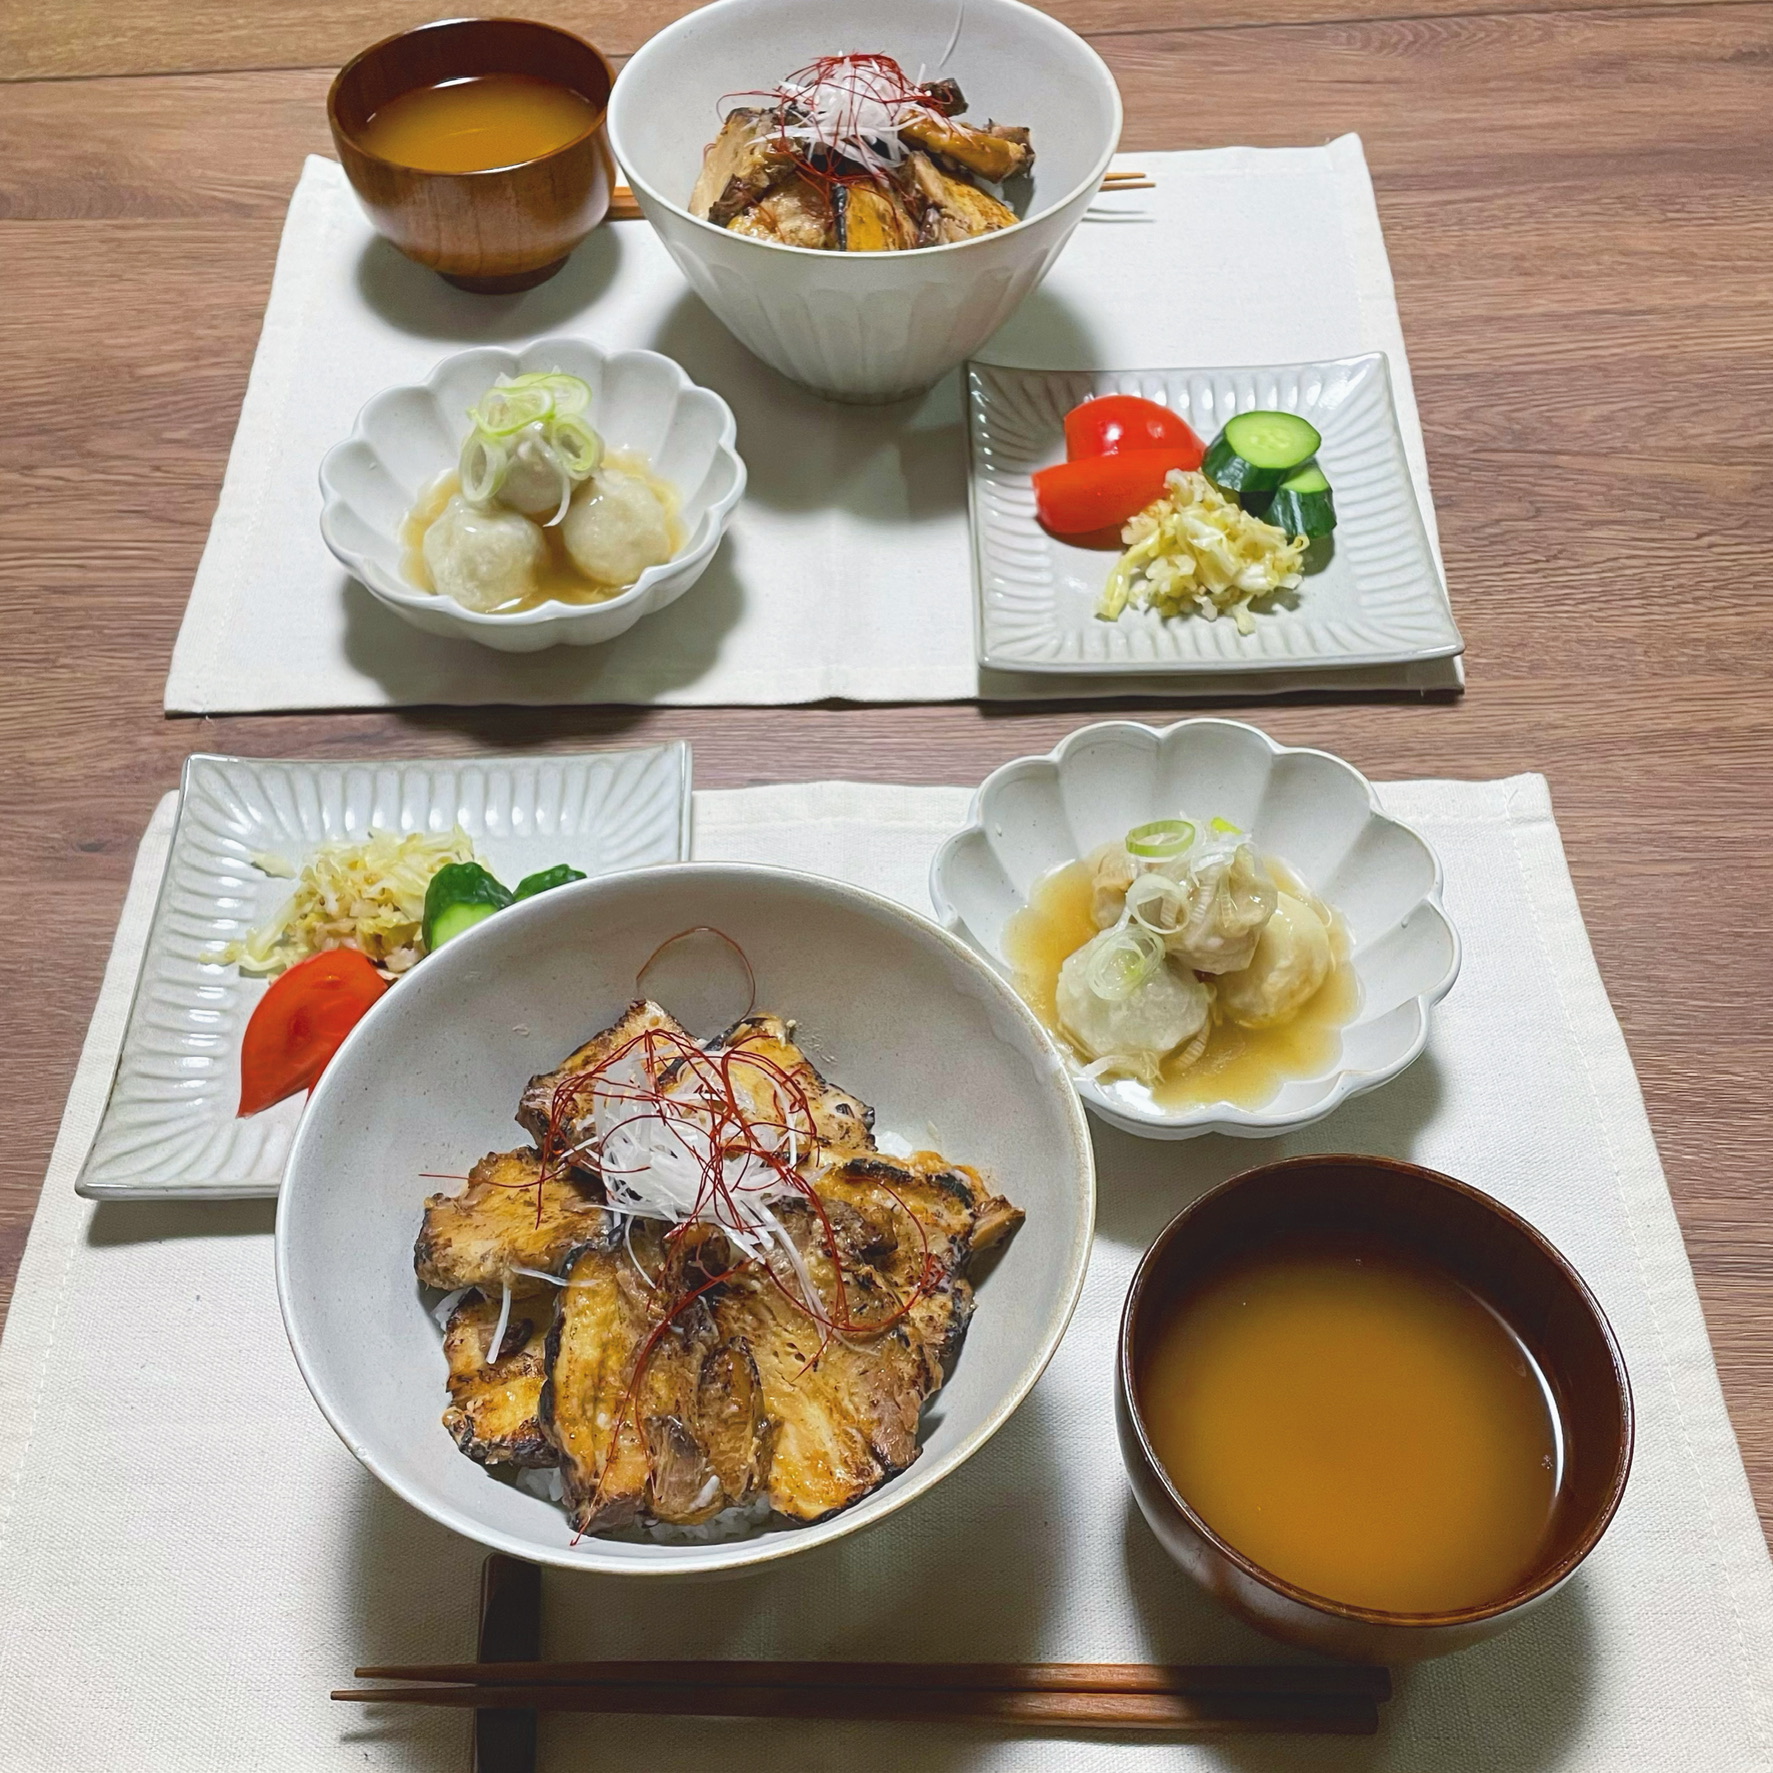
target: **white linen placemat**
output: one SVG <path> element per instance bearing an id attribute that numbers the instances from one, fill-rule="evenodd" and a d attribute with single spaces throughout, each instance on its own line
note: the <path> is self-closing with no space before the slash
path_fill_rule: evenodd
<path id="1" fill-rule="evenodd" d="M 547 1654 L 968 1659 L 1248 1660 L 1289 1654 L 1228 1619 L 1164 1559 L 1127 1497 L 1111 1424 L 1112 1326 L 1137 1253 L 1185 1200 L 1230 1173 L 1283 1152 L 1346 1148 L 1404 1155 L 1472 1180 L 1531 1216 L 1583 1270 L 1615 1324 L 1633 1377 L 1640 1431 L 1630 1490 L 1609 1535 L 1569 1587 L 1505 1637 L 1403 1675 L 1376 1741 L 1252 1740 L 1213 1746 L 923 1727 L 564 1718 L 546 1724 L 541 1773 L 637 1766 L 661 1773 L 919 1767 L 947 1773 L 1105 1773 L 1114 1766 L 1388 1769 L 1401 1773 L 1767 1773 L 1773 1575 L 1723 1404 L 1690 1273 L 1623 1040 L 1595 970 L 1541 777 L 1383 784 L 1381 799 L 1440 849 L 1466 964 L 1417 1067 L 1309 1133 L 1279 1142 L 1145 1143 L 1099 1129 L 1101 1217 L 1085 1298 L 1054 1364 L 1012 1423 L 932 1495 L 865 1535 L 742 1581 L 654 1585 L 547 1572 Z M 479 1550 L 404 1506 L 361 1469 L 327 1429 L 290 1360 L 273 1296 L 270 1203 L 86 1203 L 71 1186 L 101 1109 L 171 829 L 170 795 L 149 827 L 32 1231 L 0 1361 L 0 1736 L 6 1765 L 87 1773 L 242 1766 L 273 1773 L 467 1773 L 460 1715 L 342 1708 L 325 1697 L 357 1664 L 470 1656 Z M 928 858 L 966 813 L 966 790 L 822 784 L 697 794 L 697 855 L 785 863 L 865 882 L 924 909 Z"/>
<path id="2" fill-rule="evenodd" d="M 752 358 L 695 298 L 647 224 L 602 227 L 551 283 L 509 299 L 466 295 L 402 257 L 371 230 L 335 161 L 310 157 L 290 206 L 263 329 L 214 521 L 176 646 L 165 698 L 169 713 L 426 704 L 790 704 L 837 698 L 865 701 L 1281 694 L 1314 687 L 1435 689 L 1462 683 L 1458 661 L 1354 671 L 1099 680 L 980 673 L 975 663 L 963 415 L 957 374 L 919 403 L 888 408 L 836 407 L 800 391 Z M 472 344 L 522 342 L 553 333 L 582 334 L 609 348 L 656 348 L 730 401 L 751 480 L 719 554 L 692 594 L 609 645 L 512 656 L 414 631 L 348 578 L 319 537 L 318 463 L 376 391 L 424 378 L 441 358 Z M 1358 136 L 1317 147 L 1138 154 L 1156 189 L 1101 197 L 1049 277 L 981 353 L 995 361 L 1046 368 L 1230 366 L 1388 353 L 1405 447 L 1431 539 L 1435 528 L 1421 434 L 1377 210 Z"/>

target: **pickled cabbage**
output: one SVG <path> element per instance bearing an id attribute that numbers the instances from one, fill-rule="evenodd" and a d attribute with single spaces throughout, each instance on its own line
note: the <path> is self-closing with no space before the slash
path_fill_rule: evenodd
<path id="1" fill-rule="evenodd" d="M 215 958 L 254 975 L 274 974 L 318 952 L 340 948 L 355 948 L 392 975 L 402 973 L 424 956 L 422 929 L 426 891 L 433 874 L 449 863 L 479 861 L 470 836 L 458 827 L 446 833 L 411 833 L 401 836 L 373 829 L 364 841 L 329 843 L 318 848 L 298 871 L 293 895 L 276 914 L 239 941 L 225 945 Z"/>

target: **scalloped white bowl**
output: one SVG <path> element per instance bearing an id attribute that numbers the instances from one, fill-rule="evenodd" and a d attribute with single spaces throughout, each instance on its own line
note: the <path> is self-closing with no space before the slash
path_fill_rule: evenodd
<path id="1" fill-rule="evenodd" d="M 373 397 L 362 410 L 350 437 L 327 453 L 320 470 L 323 537 L 336 558 L 382 603 L 423 632 L 471 640 L 506 653 L 536 651 L 561 644 L 588 645 L 609 641 L 688 592 L 706 569 L 747 481 L 732 414 L 722 397 L 696 384 L 669 358 L 642 349 L 607 353 L 584 339 L 555 336 L 516 350 L 484 346 L 443 359 L 423 384 L 395 387 Z M 468 429 L 467 413 L 499 376 L 557 368 L 586 380 L 593 394 L 589 417 L 609 448 L 639 451 L 680 494 L 685 543 L 670 562 L 647 569 L 633 587 L 601 603 L 580 605 L 554 601 L 513 614 L 481 613 L 411 584 L 402 571 L 401 527 L 421 492 L 455 462 Z"/>
<path id="2" fill-rule="evenodd" d="M 1012 978 L 1002 950 L 1004 927 L 1045 874 L 1146 821 L 1188 812 L 1229 819 L 1252 833 L 1259 850 L 1278 856 L 1343 917 L 1361 998 L 1333 1066 L 1320 1075 L 1290 1080 L 1263 1106 L 1249 1110 L 1220 1102 L 1174 1113 L 1155 1106 L 1149 1088 L 1129 1078 L 1104 1083 L 1072 1074 L 1079 1095 L 1102 1118 L 1138 1136 L 1179 1139 L 1209 1133 L 1268 1138 L 1318 1122 L 1347 1100 L 1390 1081 L 1418 1057 L 1427 1041 L 1430 1010 L 1451 989 L 1460 965 L 1460 941 L 1441 904 L 1442 873 L 1437 855 L 1420 835 L 1382 812 L 1367 779 L 1345 761 L 1320 751 L 1281 746 L 1252 725 L 1196 718 L 1160 730 L 1125 721 L 1082 727 L 1046 756 L 1019 759 L 993 772 L 976 792 L 969 825 L 945 843 L 932 863 L 931 894 L 940 921 Z"/>

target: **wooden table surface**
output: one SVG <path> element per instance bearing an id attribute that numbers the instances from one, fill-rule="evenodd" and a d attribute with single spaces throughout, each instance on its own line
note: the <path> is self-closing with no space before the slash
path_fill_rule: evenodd
<path id="1" fill-rule="evenodd" d="M 1343 701 L 1257 709 L 1278 738 L 1327 746 L 1377 777 L 1546 772 L 1599 962 L 1636 1059 L 1763 1517 L 1773 1521 L 1773 1194 L 1766 1099 L 1773 1066 L 1770 647 L 1773 636 L 1773 137 L 1768 110 L 1773 3 L 1610 5 L 1520 0 L 1284 0 L 1066 0 L 1052 9 L 1095 42 L 1126 94 L 1128 149 L 1309 143 L 1358 130 L 1372 166 L 1420 402 L 1453 599 L 1468 644 L 1469 693 L 1447 705 Z M 33 0 L 0 16 L 0 557 L 4 962 L 13 1083 L 0 1099 L 0 1281 L 15 1271 L 142 827 L 189 750 L 345 757 L 686 737 L 704 787 L 830 776 L 969 783 L 1006 758 L 1040 749 L 1109 706 L 1032 712 L 968 706 L 590 711 L 450 710 L 167 721 L 160 700 L 171 648 L 215 501 L 262 314 L 284 210 L 304 154 L 329 148 L 322 101 L 332 68 L 363 43 L 428 13 L 420 1 L 321 0 L 275 11 L 228 0 Z M 683 8 L 676 0 L 572 0 L 547 14 L 621 54 Z"/>

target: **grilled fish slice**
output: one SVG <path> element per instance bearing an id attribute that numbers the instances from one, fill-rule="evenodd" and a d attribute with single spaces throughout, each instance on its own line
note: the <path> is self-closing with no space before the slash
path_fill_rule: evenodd
<path id="1" fill-rule="evenodd" d="M 972 185 L 943 171 L 925 154 L 913 152 L 906 160 L 915 189 L 926 205 L 919 231 L 918 245 L 930 245 L 962 240 L 1006 228 L 1019 220 L 1013 210 Z"/>
<path id="2" fill-rule="evenodd" d="M 851 252 L 905 251 L 917 245 L 918 224 L 898 191 L 871 182 L 839 184 L 833 190 L 832 206 L 836 249 Z"/>
<path id="3" fill-rule="evenodd" d="M 546 1143 L 552 1126 L 568 1146 L 573 1142 L 573 1128 L 582 1128 L 581 1116 L 590 1110 L 591 1087 L 559 1093 L 574 1079 L 599 1067 L 650 1030 L 659 1036 L 655 1055 L 661 1071 L 693 1037 L 665 1010 L 647 1000 L 635 1000 L 615 1023 L 593 1036 L 552 1071 L 534 1077 L 523 1092 L 516 1119 L 541 1144 Z"/>
<path id="4" fill-rule="evenodd" d="M 695 1432 L 722 1487 L 724 1507 L 749 1503 L 766 1484 L 776 1428 L 765 1412 L 761 1378 L 747 1343 L 737 1339 L 720 1342 L 702 1365 L 696 1404 Z"/>
<path id="5" fill-rule="evenodd" d="M 1032 167 L 1034 156 L 1026 130 L 989 128 L 982 130 L 949 117 L 929 111 L 916 113 L 900 127 L 900 138 L 944 157 L 997 184 Z"/>
<path id="6" fill-rule="evenodd" d="M 929 1363 L 916 1337 L 900 1316 L 901 1300 L 870 1271 L 844 1260 L 841 1304 L 824 1225 L 810 1207 L 792 1202 L 777 1206 L 777 1217 L 792 1236 L 818 1296 L 819 1319 L 798 1299 L 799 1280 L 784 1261 L 772 1275 L 752 1268 L 716 1297 L 712 1315 L 728 1344 L 744 1344 L 757 1368 L 764 1410 L 773 1425 L 767 1489 L 774 1509 L 795 1519 L 817 1520 L 859 1501 L 920 1456 L 916 1425 L 932 1386 Z M 828 1326 L 841 1320 L 851 1326 L 839 1337 Z M 856 1326 L 887 1325 L 875 1334 Z"/>
<path id="7" fill-rule="evenodd" d="M 821 187 L 796 172 L 778 181 L 726 223 L 730 230 L 791 245 L 817 249 L 827 248 L 834 244 L 832 206 Z"/>
<path id="8" fill-rule="evenodd" d="M 547 1436 L 558 1450 L 566 1505 L 577 1531 L 604 1531 L 631 1524 L 641 1513 L 647 1500 L 649 1466 L 632 1382 L 639 1354 L 655 1324 L 653 1296 L 620 1243 L 595 1243 L 573 1253 L 546 1343 L 547 1379 L 540 1398 L 540 1417 Z"/>
<path id="9" fill-rule="evenodd" d="M 792 166 L 792 159 L 780 134 L 779 120 L 774 110 L 737 108 L 729 112 L 715 141 L 705 151 L 703 164 L 690 196 L 690 213 L 724 226 L 753 203 Z"/>
<path id="10" fill-rule="evenodd" d="M 516 1293 L 530 1293 L 543 1284 L 515 1272 L 523 1268 L 553 1272 L 571 1249 L 603 1234 L 606 1216 L 594 1196 L 570 1176 L 544 1180 L 540 1155 L 530 1148 L 489 1154 L 473 1167 L 466 1188 L 457 1195 L 436 1194 L 427 1199 L 422 1227 L 414 1249 L 415 1270 L 421 1283 L 446 1290 L 469 1286 L 497 1290 L 508 1283 Z"/>
<path id="11" fill-rule="evenodd" d="M 804 1097 L 815 1136 L 824 1144 L 841 1152 L 872 1150 L 874 1110 L 858 1098 L 826 1081 L 794 1041 L 792 1026 L 777 1016 L 759 1013 L 734 1024 L 715 1044 L 714 1053 L 732 1055 L 725 1072 L 753 1120 L 774 1124 L 790 1121 L 799 1129 L 806 1125 L 799 1101 Z M 783 1076 L 790 1082 L 785 1101 Z"/>
<path id="12" fill-rule="evenodd" d="M 471 1293 L 451 1314 L 444 1341 L 451 1404 L 442 1419 L 461 1451 L 482 1464 L 546 1467 L 557 1463 L 557 1452 L 545 1436 L 539 1417 L 539 1398 L 545 1375 L 545 1346 L 550 1312 L 513 1309 L 499 1351 L 489 1347 L 501 1311 L 501 1300 Z"/>
<path id="13" fill-rule="evenodd" d="M 841 1203 L 867 1224 L 877 1243 L 871 1262 L 895 1289 L 914 1289 L 928 1266 L 931 1279 L 960 1274 L 975 1256 L 998 1242 L 1023 1221 L 1023 1211 L 991 1191 L 973 1169 L 949 1165 L 936 1153 L 924 1152 L 902 1161 L 875 1152 L 853 1156 L 822 1173 L 813 1186 L 828 1206 Z"/>

